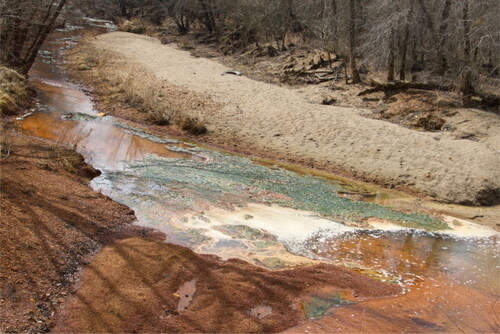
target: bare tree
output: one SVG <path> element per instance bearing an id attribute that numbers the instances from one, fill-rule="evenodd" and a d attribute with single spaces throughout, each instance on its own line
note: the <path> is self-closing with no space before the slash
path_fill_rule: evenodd
<path id="1" fill-rule="evenodd" d="M 448 22 L 450 14 L 451 5 L 452 1 L 450 0 L 445 0 L 444 6 L 442 11 L 439 29 L 438 34 L 437 53 L 436 59 L 437 63 L 436 68 L 436 75 L 444 75 L 447 69 L 447 61 L 446 57 L 444 53 L 444 43 L 446 39 L 445 37 L 447 33 Z"/>
<path id="2" fill-rule="evenodd" d="M 103 3 L 97 0 L 72 0 L 80 2 L 94 3 L 94 7 L 105 8 L 115 16 L 133 17 L 138 16 L 159 22 L 162 18 L 170 17 L 177 27 L 180 34 L 185 34 L 194 29 L 210 35 L 212 40 L 217 40 L 238 47 L 262 41 L 275 43 L 278 49 L 285 50 L 291 31 L 312 45 L 342 55 L 346 62 L 353 84 L 360 81 L 358 65 L 369 71 L 385 71 L 387 80 L 392 81 L 397 76 L 404 82 L 409 73 L 424 72 L 420 77 L 445 87 L 455 83 L 460 91 L 467 96 L 489 87 L 498 87 L 499 43 L 499 0 L 493 0 L 308 0 L 110 0 Z M 29 5 L 22 13 L 24 22 L 30 21 L 29 15 L 40 18 L 34 7 Z M 13 8 L 22 8 L 15 4 L 22 2 L 31 3 L 35 0 L 2 0 L 12 4 Z M 15 38 L 9 33 L 3 33 L 4 40 Z M 63 0 L 40 0 L 44 3 L 58 2 Z M 11 20 L 10 27 L 17 26 Z"/>
<path id="3" fill-rule="evenodd" d="M 348 37 L 349 45 L 348 50 L 350 70 L 351 72 L 352 83 L 358 83 L 361 81 L 358 70 L 356 64 L 355 44 L 356 38 L 356 15 L 355 0 L 349 0 L 349 39 Z"/>
<path id="4" fill-rule="evenodd" d="M 462 74 L 462 77 L 460 85 L 460 91 L 463 95 L 463 105 L 467 107 L 470 106 L 471 101 L 471 97 L 474 92 L 471 76 L 471 42 L 470 38 L 471 30 L 470 21 L 469 23 L 470 17 L 469 0 L 463 0 L 463 14 L 462 18 L 463 26 L 463 56 L 465 68 Z"/>
<path id="5" fill-rule="evenodd" d="M 0 62 L 7 66 L 14 68 L 23 74 L 27 74 L 35 60 L 39 50 L 53 27 L 57 19 L 66 3 L 66 0 L 2 0 L 0 7 Z"/>

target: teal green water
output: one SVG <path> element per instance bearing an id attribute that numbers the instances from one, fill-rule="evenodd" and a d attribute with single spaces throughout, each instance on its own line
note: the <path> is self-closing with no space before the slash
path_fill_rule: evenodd
<path id="1" fill-rule="evenodd" d="M 350 301 L 343 299 L 340 293 L 335 293 L 328 296 L 313 296 L 309 301 L 304 303 L 304 311 L 307 318 L 319 318 L 323 316 L 333 307 L 338 306 L 342 306 L 352 304 Z"/>
<path id="2" fill-rule="evenodd" d="M 390 221 L 403 226 L 434 230 L 448 228 L 445 223 L 431 216 L 420 213 L 408 213 L 398 212 L 390 208 L 375 204 L 351 200 L 340 196 L 338 193 L 342 188 L 329 180 L 311 176 L 303 176 L 281 168 L 271 168 L 256 164 L 248 159 L 199 148 L 183 148 L 175 147 L 175 150 L 205 157 L 206 161 L 202 162 L 189 159 L 181 159 L 167 158 L 151 155 L 144 161 L 132 163 L 123 171 L 108 171 L 102 176 L 116 181 L 125 177 L 130 180 L 131 178 L 154 184 L 154 192 L 163 189 L 162 200 L 172 201 L 172 206 L 180 210 L 189 208 L 193 203 L 193 198 L 205 200 L 214 203 L 233 201 L 237 203 L 248 201 L 270 203 L 296 209 L 315 212 L 325 217 L 344 222 L 360 222 L 372 217 Z M 147 197 L 147 193 L 139 192 Z"/>

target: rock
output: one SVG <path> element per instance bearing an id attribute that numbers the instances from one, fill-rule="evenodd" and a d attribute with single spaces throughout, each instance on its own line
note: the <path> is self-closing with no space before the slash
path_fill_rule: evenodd
<path id="1" fill-rule="evenodd" d="M 267 55 L 270 57 L 275 57 L 279 55 L 277 50 L 271 45 L 268 45 L 267 48 Z"/>
<path id="2" fill-rule="evenodd" d="M 169 37 L 165 36 L 163 36 L 163 38 L 162 36 L 160 40 L 161 44 L 163 44 L 164 45 L 173 43 L 173 42 Z"/>
<path id="3" fill-rule="evenodd" d="M 418 118 L 416 125 L 417 127 L 421 127 L 425 129 L 427 131 L 436 131 L 441 130 L 446 123 L 446 121 L 442 118 L 433 114 L 428 114 L 427 116 Z"/>

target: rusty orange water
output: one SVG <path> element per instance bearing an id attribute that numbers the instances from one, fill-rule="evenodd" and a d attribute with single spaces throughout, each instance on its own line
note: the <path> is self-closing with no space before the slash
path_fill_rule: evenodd
<path id="1" fill-rule="evenodd" d="M 79 151 L 85 155 L 86 151 L 92 151 L 92 164 L 97 167 L 105 167 L 116 169 L 120 169 L 127 162 L 144 159 L 147 155 L 152 154 L 174 158 L 195 158 L 191 154 L 173 151 L 166 148 L 165 144 L 159 143 L 128 133 L 121 128 L 114 126 L 113 123 L 86 121 L 67 121 L 60 118 L 60 115 L 53 113 L 37 113 L 32 116 L 27 118 L 20 123 L 22 128 L 40 137 L 46 138 L 76 145 Z"/>
<path id="2" fill-rule="evenodd" d="M 62 120 L 63 115 L 70 113 L 90 115 L 97 118 L 98 113 L 94 108 L 91 99 L 81 87 L 66 80 L 59 65 L 62 60 L 59 49 L 66 46 L 70 41 L 66 38 L 75 34 L 71 31 L 62 31 L 52 36 L 45 48 L 46 56 L 39 57 L 32 70 L 30 76 L 37 92 L 37 98 L 41 107 L 44 111 L 36 113 L 18 123 L 23 129 L 37 136 L 73 145 L 88 158 L 87 152 L 92 151 L 92 164 L 98 168 L 106 167 L 118 170 L 124 163 L 136 160 L 141 160 L 150 154 L 174 158 L 200 158 L 187 153 L 169 150 L 164 143 L 158 143 L 128 132 L 116 125 L 112 117 L 107 121 L 99 120 Z"/>
<path id="3" fill-rule="evenodd" d="M 386 281 L 400 281 L 407 291 L 403 296 L 361 301 L 355 304 L 333 309 L 324 318 L 314 321 L 308 321 L 298 327 L 290 329 L 289 333 L 374 332 L 378 333 L 397 332 L 476 332 L 495 333 L 500 330 L 500 286 L 498 252 L 499 245 L 497 238 L 462 240 L 436 235 L 396 232 L 391 234 L 385 233 L 367 233 L 347 235 L 329 240 L 310 240 L 311 244 L 315 244 L 314 251 L 319 257 L 353 266 L 358 271 Z"/>

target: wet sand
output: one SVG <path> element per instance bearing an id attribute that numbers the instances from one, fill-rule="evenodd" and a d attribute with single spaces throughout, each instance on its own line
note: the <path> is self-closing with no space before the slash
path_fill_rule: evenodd
<path id="1" fill-rule="evenodd" d="M 442 332 L 449 333 L 498 333 L 500 329 L 500 317 L 497 312 L 500 306 L 497 296 L 491 296 L 478 291 L 476 289 L 459 286 L 450 287 L 448 280 L 440 281 L 438 277 L 436 281 L 437 286 L 427 286 L 396 298 L 377 299 L 333 309 L 323 318 L 313 321 L 309 321 L 285 331 L 285 333 L 409 333 L 419 333 Z"/>

